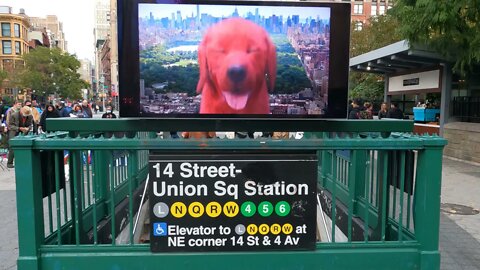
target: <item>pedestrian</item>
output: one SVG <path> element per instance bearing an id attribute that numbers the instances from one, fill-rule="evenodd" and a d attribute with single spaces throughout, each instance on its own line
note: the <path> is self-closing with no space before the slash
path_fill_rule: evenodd
<path id="1" fill-rule="evenodd" d="M 391 105 L 391 107 L 387 114 L 387 118 L 402 119 L 404 119 L 404 115 L 402 110 L 398 108 L 398 103 L 394 102 L 392 102 Z"/>
<path id="2" fill-rule="evenodd" d="M 5 121 L 5 119 L 6 113 L 9 108 L 5 102 L 3 101 L 1 101 L 0 104 L 0 122 L 4 123 Z"/>
<path id="3" fill-rule="evenodd" d="M 92 118 L 93 116 L 92 110 L 90 106 L 90 105 L 87 100 L 83 100 L 82 102 L 82 106 L 81 106 L 84 113 L 85 113 L 85 117 L 83 118 Z"/>
<path id="4" fill-rule="evenodd" d="M 36 109 L 40 115 L 43 113 L 42 106 L 44 106 L 44 104 L 40 104 L 36 101 L 38 100 L 32 100 L 32 107 L 35 108 L 36 108 Z"/>
<path id="5" fill-rule="evenodd" d="M 18 100 L 18 101 L 15 102 L 12 107 L 7 110 L 5 117 L 5 122 L 8 128 L 9 119 L 13 113 L 17 112 L 21 109 L 22 105 L 22 102 Z"/>
<path id="6" fill-rule="evenodd" d="M 20 110 L 15 112 L 10 116 L 8 124 L 9 128 L 9 141 L 20 134 L 20 133 L 24 134 L 28 134 L 28 132 L 32 129 L 33 123 L 32 109 L 27 106 L 23 106 Z M 9 142 L 9 151 L 8 155 L 7 168 L 12 168 L 14 167 L 13 163 L 14 159 L 14 153 Z"/>
<path id="7" fill-rule="evenodd" d="M 65 103 L 64 101 L 60 101 L 57 105 L 56 109 L 57 113 L 58 111 L 59 117 L 69 117 L 70 111 L 69 113 L 67 109 L 66 108 Z"/>
<path id="8" fill-rule="evenodd" d="M 37 134 L 38 130 L 38 123 L 39 125 L 41 115 L 38 110 L 34 107 L 33 106 L 32 101 L 28 100 L 24 102 L 24 106 L 27 106 L 31 108 L 32 110 L 31 109 L 33 120 L 33 130 L 34 134 Z"/>
<path id="9" fill-rule="evenodd" d="M 381 107 L 378 113 L 378 119 L 386 118 L 387 116 L 388 111 L 388 107 L 387 103 L 383 102 L 381 105 Z"/>
<path id="10" fill-rule="evenodd" d="M 49 104 L 42 114 L 41 117 L 39 125 L 39 132 L 44 131 L 42 132 L 46 132 L 48 131 L 46 123 L 46 119 L 53 118 L 58 118 L 60 117 L 59 113 L 53 105 Z"/>
<path id="11" fill-rule="evenodd" d="M 73 108 L 73 110 L 70 114 L 70 117 L 77 118 L 88 118 L 87 114 L 83 111 L 83 107 L 79 104 L 75 104 Z"/>
<path id="12" fill-rule="evenodd" d="M 102 116 L 102 118 L 117 118 L 115 114 L 113 113 L 112 108 L 109 104 L 107 107 L 106 105 L 106 111 Z"/>
<path id="13" fill-rule="evenodd" d="M 360 119 L 360 114 L 361 110 L 360 105 L 361 103 L 359 99 L 354 99 L 351 104 L 351 109 L 349 115 L 348 114 L 348 119 Z"/>
<path id="14" fill-rule="evenodd" d="M 371 103 L 369 102 L 365 102 L 364 105 L 364 111 L 363 109 L 360 113 L 360 118 L 363 119 L 373 119 L 373 107 Z"/>

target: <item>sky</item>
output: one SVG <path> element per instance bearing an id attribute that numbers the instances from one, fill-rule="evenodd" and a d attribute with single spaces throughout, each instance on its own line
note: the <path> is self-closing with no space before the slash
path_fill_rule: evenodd
<path id="1" fill-rule="evenodd" d="M 247 11 L 255 14 L 256 7 L 260 10 L 258 15 L 268 17 L 274 14 L 278 16 L 283 15 L 285 18 L 292 15 L 300 15 L 301 20 L 308 17 L 317 18 L 318 15 L 322 19 L 330 19 L 330 8 L 314 7 L 290 7 L 246 6 L 238 6 L 232 5 L 227 7 L 221 8 L 214 6 L 200 5 L 200 13 L 207 13 L 213 16 L 218 16 L 218 17 L 231 15 L 236 7 L 241 16 L 246 15 Z M 148 17 L 150 12 L 153 12 L 154 16 L 159 17 L 169 17 L 179 9 L 178 5 L 161 4 L 161 5 L 148 4 L 140 5 L 139 12 L 139 17 Z M 196 15 L 196 5 L 182 5 L 181 14 L 183 18 L 192 14 Z"/>
<path id="2" fill-rule="evenodd" d="M 94 17 L 94 0 L 79 0 L 75 1 L 67 0 L 0 0 L 0 6 L 9 6 L 13 8 L 13 13 L 18 15 L 20 7 L 25 9 L 25 13 L 29 16 L 36 17 L 44 17 L 47 15 L 56 15 L 63 24 L 63 28 L 67 43 L 67 49 L 69 53 L 76 54 L 79 59 L 87 58 L 93 61 L 94 57 L 94 43 L 93 39 Z"/>

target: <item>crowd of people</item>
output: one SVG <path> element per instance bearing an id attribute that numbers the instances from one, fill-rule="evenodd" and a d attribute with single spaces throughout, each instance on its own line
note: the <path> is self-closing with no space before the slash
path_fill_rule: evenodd
<path id="1" fill-rule="evenodd" d="M 46 119 L 53 118 L 67 117 L 78 118 L 93 118 L 93 112 L 97 113 L 99 110 L 98 105 L 87 100 L 80 100 L 74 103 L 67 100 L 60 101 L 55 104 L 40 104 L 35 100 L 27 100 L 23 102 L 17 100 L 12 104 L 4 104 L 0 100 L 0 147 L 8 148 L 8 153 L 7 168 L 13 168 L 14 152 L 9 146 L 9 141 L 20 134 L 39 134 L 49 132 Z M 113 105 L 108 103 L 105 107 L 106 109 L 101 118 L 117 118 L 113 111 Z"/>
<path id="2" fill-rule="evenodd" d="M 73 118 L 92 118 L 94 113 L 98 113 L 100 107 L 93 102 L 86 100 L 80 100 L 76 102 L 71 102 L 67 100 L 62 100 L 53 104 L 48 104 L 44 105 L 38 104 L 36 100 L 28 100 L 24 102 L 17 101 L 9 106 L 0 102 L 1 126 L 0 124 L 1 147 L 8 147 L 8 141 L 21 133 L 26 134 L 40 134 L 49 131 L 46 120 L 50 118 L 70 117 Z M 364 102 L 360 99 L 355 99 L 351 101 L 348 112 L 348 119 L 374 119 L 374 115 L 373 104 L 369 102 Z M 398 103 L 392 102 L 389 107 L 387 103 L 382 103 L 380 109 L 377 114 L 378 119 L 388 118 L 399 119 L 404 119 L 404 113 L 398 107 Z M 113 112 L 113 105 L 109 103 L 105 107 L 105 111 L 101 118 L 118 118 Z M 14 155 L 13 151 L 9 148 L 7 167 L 13 168 L 13 163 Z M 178 137 L 177 132 L 172 132 L 174 136 Z M 244 134 L 246 136 L 251 134 Z"/>
<path id="3" fill-rule="evenodd" d="M 360 99 L 355 99 L 351 101 L 348 112 L 348 119 L 374 119 L 374 115 L 373 104 L 369 102 L 364 102 Z M 394 102 L 391 102 L 389 107 L 385 102 L 381 104 L 380 110 L 377 112 L 378 119 L 386 118 L 397 119 L 404 119 L 404 114 L 402 110 L 398 107 L 398 103 Z"/>

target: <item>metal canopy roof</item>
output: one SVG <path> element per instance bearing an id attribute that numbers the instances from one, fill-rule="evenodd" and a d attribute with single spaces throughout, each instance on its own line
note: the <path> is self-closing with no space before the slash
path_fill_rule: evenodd
<path id="1" fill-rule="evenodd" d="M 398 73 L 408 72 L 410 70 L 417 70 L 440 65 L 438 64 L 447 62 L 443 57 L 438 54 L 418 46 L 412 46 L 405 40 L 403 40 L 378 49 L 377 49 L 350 59 L 350 69 L 357 71 L 382 74 L 387 75 L 392 75 Z"/>

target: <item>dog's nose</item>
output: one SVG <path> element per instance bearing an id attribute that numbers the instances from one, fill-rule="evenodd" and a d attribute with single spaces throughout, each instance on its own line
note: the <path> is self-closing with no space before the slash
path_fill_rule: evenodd
<path id="1" fill-rule="evenodd" d="M 245 67 L 237 65 L 233 66 L 232 66 L 228 69 L 227 74 L 230 79 L 231 80 L 235 83 L 238 83 L 244 80 L 246 76 L 246 71 Z"/>

